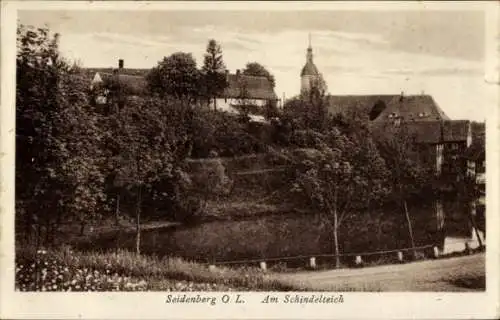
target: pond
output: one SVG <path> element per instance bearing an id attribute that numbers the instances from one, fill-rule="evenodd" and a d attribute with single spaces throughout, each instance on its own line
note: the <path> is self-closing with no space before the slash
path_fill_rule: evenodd
<path id="1" fill-rule="evenodd" d="M 333 233 L 326 223 L 320 219 L 318 215 L 294 213 L 260 217 L 236 221 L 232 220 L 207 222 L 189 226 L 183 225 L 143 231 L 141 235 L 141 252 L 161 256 L 178 256 L 198 261 L 209 262 L 218 262 L 247 259 L 266 259 L 278 257 L 307 256 L 334 253 Z M 375 211 L 353 214 L 344 221 L 339 230 L 339 240 L 341 252 L 352 253 L 403 248 L 410 246 L 409 233 L 404 215 L 396 211 Z M 131 231 L 121 231 L 102 235 L 98 238 L 90 239 L 88 243 L 81 245 L 85 249 L 107 249 L 122 248 L 135 250 L 135 233 Z M 438 241 L 439 234 L 436 229 L 430 210 L 419 210 L 418 214 L 413 214 L 413 226 L 416 245 L 427 245 Z"/>

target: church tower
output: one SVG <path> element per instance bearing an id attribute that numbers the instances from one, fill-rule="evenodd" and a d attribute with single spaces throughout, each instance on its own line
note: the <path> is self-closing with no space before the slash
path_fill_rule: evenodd
<path id="1" fill-rule="evenodd" d="M 311 43 L 311 36 L 309 33 L 309 45 L 307 49 L 306 59 L 306 63 L 302 69 L 301 74 L 301 95 L 305 95 L 309 93 L 312 88 L 319 83 L 320 75 L 316 66 L 313 61 L 313 55 Z"/>

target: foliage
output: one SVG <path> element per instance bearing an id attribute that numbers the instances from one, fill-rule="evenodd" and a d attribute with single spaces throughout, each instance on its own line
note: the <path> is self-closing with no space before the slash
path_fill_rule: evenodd
<path id="1" fill-rule="evenodd" d="M 377 148 L 384 159 L 388 167 L 391 168 L 389 179 L 389 183 L 391 187 L 392 202 L 400 203 L 405 200 L 424 195 L 429 201 L 436 195 L 434 187 L 436 180 L 430 151 L 426 146 L 418 145 L 415 141 L 412 135 L 408 133 L 405 127 L 398 127 L 390 126 L 376 129 L 373 136 L 376 137 Z"/>
<path id="2" fill-rule="evenodd" d="M 179 185 L 178 206 L 176 212 L 178 219 L 186 223 L 191 223 L 199 220 L 206 213 L 207 207 L 209 201 L 219 201 L 230 193 L 233 182 L 229 177 L 221 160 L 215 158 L 205 163 L 203 170 L 197 172 L 193 172 L 189 175 L 183 175 L 182 183 Z M 211 153 L 212 157 L 217 153 Z"/>
<path id="3" fill-rule="evenodd" d="M 68 248 L 51 251 L 41 250 L 37 252 L 26 250 L 18 251 L 16 255 L 16 288 L 22 291 L 64 291 L 142 291 L 151 290 L 174 291 L 225 291 L 237 289 L 242 290 L 279 290 L 284 291 L 301 290 L 301 286 L 285 284 L 272 277 L 266 277 L 259 269 L 246 267 L 236 268 L 218 268 L 212 271 L 205 265 L 195 263 L 178 258 L 163 258 L 140 256 L 121 250 L 105 253 L 90 253 L 74 251 Z"/>
<path id="4" fill-rule="evenodd" d="M 228 85 L 225 73 L 225 66 L 223 61 L 222 50 L 219 44 L 214 39 L 209 40 L 204 58 L 204 62 L 201 73 L 202 73 L 203 95 L 208 99 L 213 99 L 215 104 L 215 97 L 220 96 L 224 90 Z"/>
<path id="5" fill-rule="evenodd" d="M 168 57 L 164 57 L 155 67 L 151 69 L 146 78 L 149 90 L 153 93 L 162 97 L 171 96 L 181 101 L 189 103 L 195 102 L 199 97 L 200 73 L 196 66 L 196 62 L 191 53 L 176 52 Z"/>
<path id="6" fill-rule="evenodd" d="M 102 132 L 99 126 L 99 116 L 88 104 L 86 93 L 86 83 L 70 68 L 68 63 L 60 57 L 58 49 L 59 35 L 51 35 L 48 29 L 42 28 L 36 29 L 20 25 L 17 31 L 17 61 L 16 122 L 16 188 L 18 219 L 23 220 L 25 236 L 35 233 L 36 242 L 52 242 L 51 238 L 56 232 L 62 221 L 91 219 L 96 215 L 99 204 L 104 200 L 103 187 L 104 176 L 101 171 L 104 156 L 100 148 Z"/>
<path id="7" fill-rule="evenodd" d="M 191 117 L 191 110 L 175 102 L 153 98 L 130 102 L 121 110 L 108 119 L 112 125 L 112 130 L 108 131 L 109 142 L 115 149 L 110 164 L 114 169 L 114 183 L 124 191 L 134 194 L 136 198 L 136 216 L 138 242 L 136 251 L 139 251 L 140 223 L 143 199 L 155 191 L 159 185 L 176 182 L 177 172 L 182 162 L 189 152 L 189 145 L 190 139 L 189 124 Z M 170 198 L 176 195 L 166 193 L 163 197 Z"/>
<path id="8" fill-rule="evenodd" d="M 262 65 L 256 62 L 248 62 L 242 72 L 244 75 L 255 76 L 261 76 L 265 77 L 270 81 L 273 88 L 275 87 L 275 79 L 273 75 Z"/>
<path id="9" fill-rule="evenodd" d="M 260 140 L 251 133 L 248 121 L 241 121 L 241 118 L 225 112 L 214 111 L 195 110 L 193 118 L 193 147 L 191 156 L 195 158 L 207 158 L 211 152 L 216 152 L 219 156 L 226 157 L 255 153 L 261 152 L 265 150 L 266 143 Z"/>

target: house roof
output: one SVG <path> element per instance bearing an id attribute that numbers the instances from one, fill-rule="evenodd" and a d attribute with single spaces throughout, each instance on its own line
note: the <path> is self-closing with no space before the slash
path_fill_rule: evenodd
<path id="1" fill-rule="evenodd" d="M 467 141 L 470 128 L 470 122 L 467 120 L 446 120 L 440 121 L 434 120 L 432 121 L 424 120 L 418 121 L 405 121 L 401 122 L 401 127 L 405 129 L 407 133 L 415 139 L 415 142 L 425 144 L 436 144 L 446 142 L 462 142 Z M 382 129 L 387 126 L 393 126 L 393 124 L 389 122 L 378 122 L 372 121 L 372 127 L 376 129 Z"/>
<path id="2" fill-rule="evenodd" d="M 277 100 L 277 96 L 274 91 L 271 81 L 265 77 L 257 76 L 251 76 L 240 74 L 227 74 L 228 86 L 224 91 L 222 98 L 240 98 L 245 97 L 253 99 Z M 127 92 L 134 94 L 139 94 L 145 91 L 147 84 L 145 78 L 150 69 L 133 69 L 125 68 L 120 70 L 119 79 L 121 84 L 125 84 Z M 99 75 L 104 82 L 111 79 L 116 68 L 85 68 L 84 72 L 90 81 Z"/>
<path id="3" fill-rule="evenodd" d="M 124 74 L 120 72 L 117 76 L 118 76 L 119 82 L 122 89 L 125 92 L 131 95 L 141 95 L 145 93 L 147 85 L 145 77 L 141 76 L 134 75 Z M 112 73 L 99 73 L 100 77 L 105 81 L 111 81 L 115 75 Z"/>
<path id="4" fill-rule="evenodd" d="M 392 99 L 393 95 L 330 95 L 326 98 L 328 99 L 327 106 L 329 113 L 333 114 L 337 114 L 355 110 L 360 111 L 364 113 L 369 114 L 374 107 L 377 103 L 382 102 L 386 104 Z"/>
<path id="5" fill-rule="evenodd" d="M 146 75 L 150 70 L 151 69 L 133 68 L 124 68 L 120 70 L 120 73 L 123 74 L 134 76 L 146 76 Z M 87 74 L 92 78 L 96 73 L 104 73 L 113 74 L 114 70 L 116 70 L 116 68 L 82 68 L 83 72 Z"/>
<path id="6" fill-rule="evenodd" d="M 273 100 L 277 100 L 277 96 L 274 91 L 271 81 L 267 78 L 262 76 L 251 76 L 240 74 L 227 74 L 228 87 L 224 91 L 222 98 L 243 98 Z"/>
<path id="7" fill-rule="evenodd" d="M 456 140 L 456 142 L 461 141 L 467 140 L 469 134 L 471 130 L 470 121 L 466 120 L 449 120 L 447 121 L 443 121 L 443 140 L 451 142 Z"/>
<path id="8" fill-rule="evenodd" d="M 328 98 L 329 104 L 328 108 L 329 112 L 333 114 L 342 113 L 348 110 L 357 110 L 370 115 L 370 120 L 377 122 L 391 121 L 396 116 L 407 121 L 425 121 L 450 120 L 430 95 L 411 95 L 407 96 L 397 95 L 352 95 L 336 96 L 330 95 Z"/>
<path id="9" fill-rule="evenodd" d="M 449 118 L 438 105 L 437 105 L 432 97 L 428 95 L 418 95 L 404 96 L 398 95 L 400 96 L 394 96 L 386 103 L 386 108 L 382 110 L 378 116 L 374 121 L 390 121 L 393 116 L 407 121 L 424 121 L 449 120 Z"/>

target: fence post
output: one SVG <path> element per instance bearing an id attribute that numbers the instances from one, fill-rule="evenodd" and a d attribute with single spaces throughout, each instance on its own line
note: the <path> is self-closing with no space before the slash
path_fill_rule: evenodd
<path id="1" fill-rule="evenodd" d="M 465 250 L 468 255 L 470 255 L 472 252 L 471 248 L 468 242 L 465 242 Z"/>
<path id="2" fill-rule="evenodd" d="M 434 246 L 433 249 L 434 258 L 438 258 L 439 256 L 439 251 L 437 246 Z"/>
<path id="3" fill-rule="evenodd" d="M 265 261 L 261 261 L 263 262 L 260 262 L 260 268 L 264 271 L 268 270 L 267 269 L 267 266 Z"/>
<path id="4" fill-rule="evenodd" d="M 315 267 L 316 269 L 316 259 L 315 257 L 311 257 L 309 260 L 309 266 L 314 269 Z"/>
<path id="5" fill-rule="evenodd" d="M 355 264 L 357 265 L 361 265 L 363 263 L 362 258 L 362 257 L 358 255 L 359 256 L 356 256 L 355 260 Z"/>
<path id="6" fill-rule="evenodd" d="M 403 253 L 400 251 L 397 252 L 397 257 L 399 262 L 403 262 Z"/>

